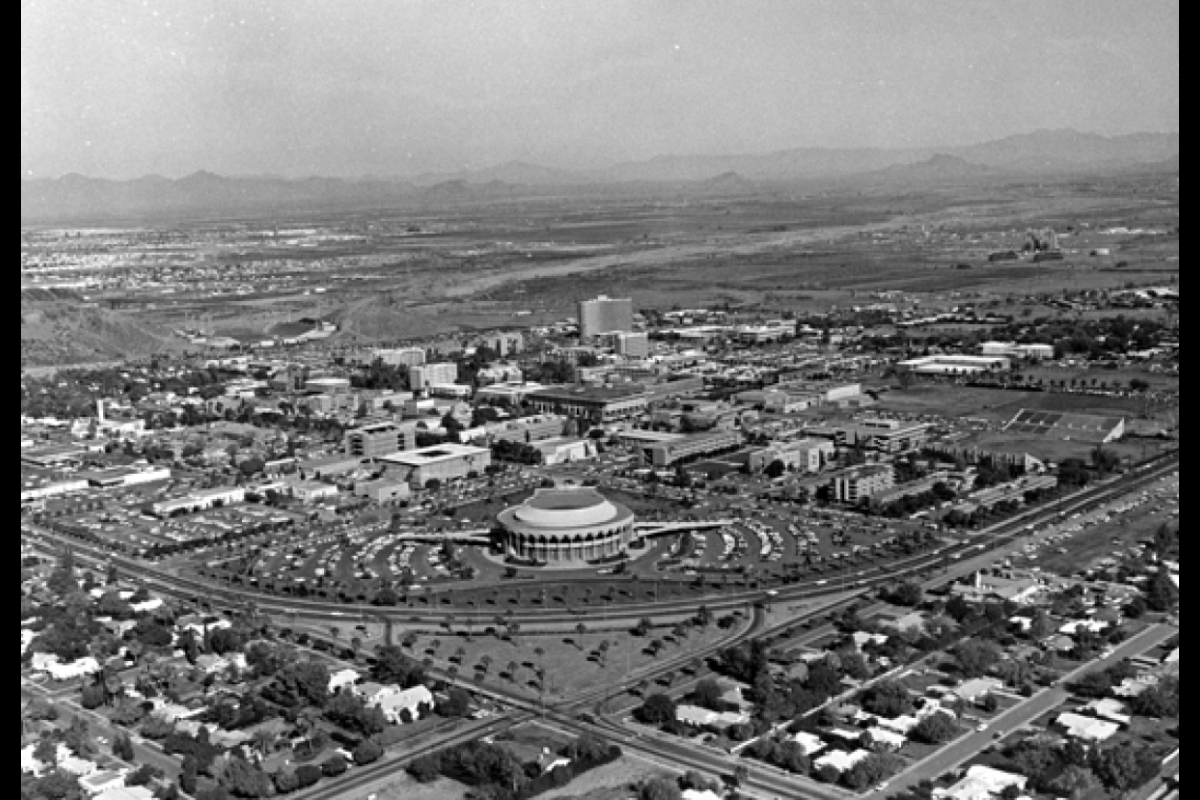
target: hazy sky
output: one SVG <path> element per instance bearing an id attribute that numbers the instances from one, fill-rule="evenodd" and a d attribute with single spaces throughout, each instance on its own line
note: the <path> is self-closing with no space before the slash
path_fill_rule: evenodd
<path id="1" fill-rule="evenodd" d="M 202 168 L 225 174 L 341 175 L 400 174 L 484 167 L 517 159 L 558 166 L 597 166 L 663 154 L 752 153 L 802 146 L 911 146 L 965 144 L 1038 129 L 1068 127 L 1104 134 L 1179 130 L 1179 8 L 1176 0 L 607 0 L 483 1 L 430 0 L 263 0 L 22 0 L 22 174 L 128 177 L 154 172 L 174 178 Z"/>

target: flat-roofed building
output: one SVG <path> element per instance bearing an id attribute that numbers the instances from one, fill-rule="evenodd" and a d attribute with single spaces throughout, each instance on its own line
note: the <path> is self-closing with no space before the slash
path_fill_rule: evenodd
<path id="1" fill-rule="evenodd" d="M 527 395 L 526 400 L 536 411 L 582 418 L 593 423 L 599 423 L 634 417 L 645 413 L 651 395 L 640 385 L 636 384 L 629 387 L 570 387 L 546 389 Z"/>
<path id="2" fill-rule="evenodd" d="M 527 443 L 536 442 L 562 436 L 568 419 L 562 415 L 544 414 L 536 416 L 528 417 L 486 425 L 486 431 L 494 440 Z"/>
<path id="3" fill-rule="evenodd" d="M 453 384 L 458 378 L 458 365 L 453 362 L 440 362 L 409 367 L 409 376 L 410 388 L 416 391 L 421 391 L 434 384 Z"/>
<path id="4" fill-rule="evenodd" d="M 889 454 L 898 454 L 917 449 L 927 440 L 931 423 L 910 423 L 897 420 L 868 418 L 854 421 L 827 423 L 805 427 L 806 433 L 832 439 L 837 445 L 854 446 Z"/>
<path id="5" fill-rule="evenodd" d="M 170 469 L 163 467 L 139 466 L 121 466 L 80 473 L 80 477 L 85 478 L 92 487 L 111 488 L 168 480 L 173 476 Z"/>
<path id="6" fill-rule="evenodd" d="M 519 332 L 511 331 L 509 332 L 502 332 L 486 335 L 480 340 L 479 344 L 494 351 L 501 357 L 518 354 L 524 350 L 524 336 Z"/>
<path id="7" fill-rule="evenodd" d="M 878 464 L 876 465 L 861 465 L 842 470 L 831 475 L 830 484 L 834 499 L 846 503 L 857 503 L 862 499 L 882 492 L 894 486 L 894 471 L 890 465 Z"/>
<path id="8" fill-rule="evenodd" d="M 342 451 L 348 456 L 359 458 L 375 458 L 404 450 L 416 450 L 416 422 L 377 422 L 372 425 L 364 425 L 354 428 L 350 428 L 342 438 Z"/>
<path id="9" fill-rule="evenodd" d="M 420 348 L 393 348 L 389 349 L 375 349 L 371 351 L 369 361 L 378 360 L 387 365 L 395 367 L 408 367 L 422 365 L 426 363 L 425 351 Z"/>
<path id="10" fill-rule="evenodd" d="M 801 472 L 814 473 L 820 471 L 825 461 L 832 459 L 836 449 L 833 443 L 827 439 L 802 438 L 785 442 L 776 442 L 751 453 L 749 459 L 749 467 L 752 472 L 760 472 L 776 460 L 781 461 L 785 467 Z"/>
<path id="11" fill-rule="evenodd" d="M 376 461 L 388 465 L 388 475 L 407 481 L 411 486 L 423 487 L 432 478 L 443 482 L 466 477 L 472 472 L 480 473 L 491 464 L 491 451 L 486 448 L 450 443 L 443 444 L 382 456 Z"/>
<path id="12" fill-rule="evenodd" d="M 496 405 L 513 406 L 519 405 L 528 394 L 549 388 L 544 385 L 536 382 L 517 381 L 503 381 L 479 388 L 476 393 L 475 400 L 479 403 Z"/>
<path id="13" fill-rule="evenodd" d="M 165 517 L 177 513 L 193 512 L 215 507 L 244 501 L 246 490 L 242 487 L 221 487 L 217 488 L 198 490 L 190 495 L 156 502 L 151 505 L 151 510 L 156 516 Z"/>
<path id="14" fill-rule="evenodd" d="M 629 358 L 645 358 L 649 353 L 649 342 L 648 335 L 643 332 L 633 332 L 616 331 L 604 333 L 599 338 L 604 345 L 610 348 L 617 354 Z"/>
<path id="15" fill-rule="evenodd" d="M 669 466 L 688 460 L 736 449 L 744 443 L 742 433 L 736 430 L 717 430 L 709 432 L 683 435 L 674 440 L 649 444 L 643 448 L 643 457 L 646 463 L 656 467 Z"/>
<path id="16" fill-rule="evenodd" d="M 897 369 L 903 372 L 910 372 L 918 374 L 961 375 L 1006 371 L 1011 368 L 1011 359 L 1006 356 L 981 356 L 955 354 L 951 355 L 934 355 L 905 360 L 897 363 Z"/>
<path id="17" fill-rule="evenodd" d="M 351 386 L 349 378 L 324 376 L 308 378 L 305 382 L 304 387 L 306 392 L 330 395 L 349 394 Z"/>
<path id="18" fill-rule="evenodd" d="M 365 498 L 373 502 L 382 503 L 402 499 L 406 499 L 411 495 L 410 485 L 406 481 L 384 478 L 356 483 L 354 487 L 354 495 L 361 498 Z"/>

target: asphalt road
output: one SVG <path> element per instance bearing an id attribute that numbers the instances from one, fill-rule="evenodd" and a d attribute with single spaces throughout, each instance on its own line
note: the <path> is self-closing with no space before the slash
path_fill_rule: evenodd
<path id="1" fill-rule="evenodd" d="M 987 730 L 971 732 L 946 746 L 924 760 L 913 765 L 902 775 L 891 780 L 886 790 L 868 795 L 871 800 L 880 800 L 914 785 L 922 779 L 933 779 L 976 755 L 995 741 L 994 732 L 1002 731 L 1006 734 L 1029 723 L 1061 704 L 1070 696 L 1068 691 L 1057 685 L 1045 689 L 1004 712 L 989 722 Z M 1178 628 L 1158 623 L 1118 645 L 1109 657 L 1092 661 L 1064 676 L 1063 681 L 1073 681 L 1084 673 L 1105 667 L 1122 659 L 1138 655 L 1178 632 Z"/>

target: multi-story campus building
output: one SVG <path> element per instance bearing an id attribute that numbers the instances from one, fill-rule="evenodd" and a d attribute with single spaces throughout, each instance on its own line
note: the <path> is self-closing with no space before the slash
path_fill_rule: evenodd
<path id="1" fill-rule="evenodd" d="M 578 312 L 580 341 L 588 341 L 600 334 L 621 331 L 630 333 L 633 329 L 633 307 L 631 298 L 618 299 L 600 295 L 596 299 L 580 301 Z"/>
<path id="2" fill-rule="evenodd" d="M 425 351 L 420 348 L 397 348 L 393 349 L 375 349 L 371 351 L 371 361 L 377 359 L 385 364 L 396 367 L 408 367 L 422 365 L 426 363 Z"/>
<path id="3" fill-rule="evenodd" d="M 453 362 L 440 362 L 409 367 L 409 376 L 410 388 L 415 391 L 421 391 L 434 384 L 453 384 L 458 376 L 458 365 Z"/>
<path id="4" fill-rule="evenodd" d="M 831 487 L 834 499 L 840 502 L 853 504 L 864 498 L 873 496 L 889 489 L 895 485 L 893 467 L 885 464 L 855 466 L 835 473 L 831 477 Z"/>
<path id="5" fill-rule="evenodd" d="M 366 458 L 373 458 L 401 451 L 416 449 L 416 423 L 402 424 L 391 422 L 382 422 L 350 429 L 344 434 L 343 447 L 344 454 Z"/>
<path id="6" fill-rule="evenodd" d="M 657 467 L 669 466 L 686 461 L 735 449 L 743 444 L 743 436 L 739 430 L 715 430 L 708 432 L 679 436 L 670 440 L 649 443 L 642 448 L 643 458 L 647 464 Z"/>

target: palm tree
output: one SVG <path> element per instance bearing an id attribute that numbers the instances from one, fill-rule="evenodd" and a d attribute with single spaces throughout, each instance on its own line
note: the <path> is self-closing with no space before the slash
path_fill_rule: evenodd
<path id="1" fill-rule="evenodd" d="M 273 747 L 276 740 L 275 734 L 269 730 L 260 728 L 254 731 L 252 735 L 252 741 L 254 746 L 260 753 L 265 758 Z"/>

